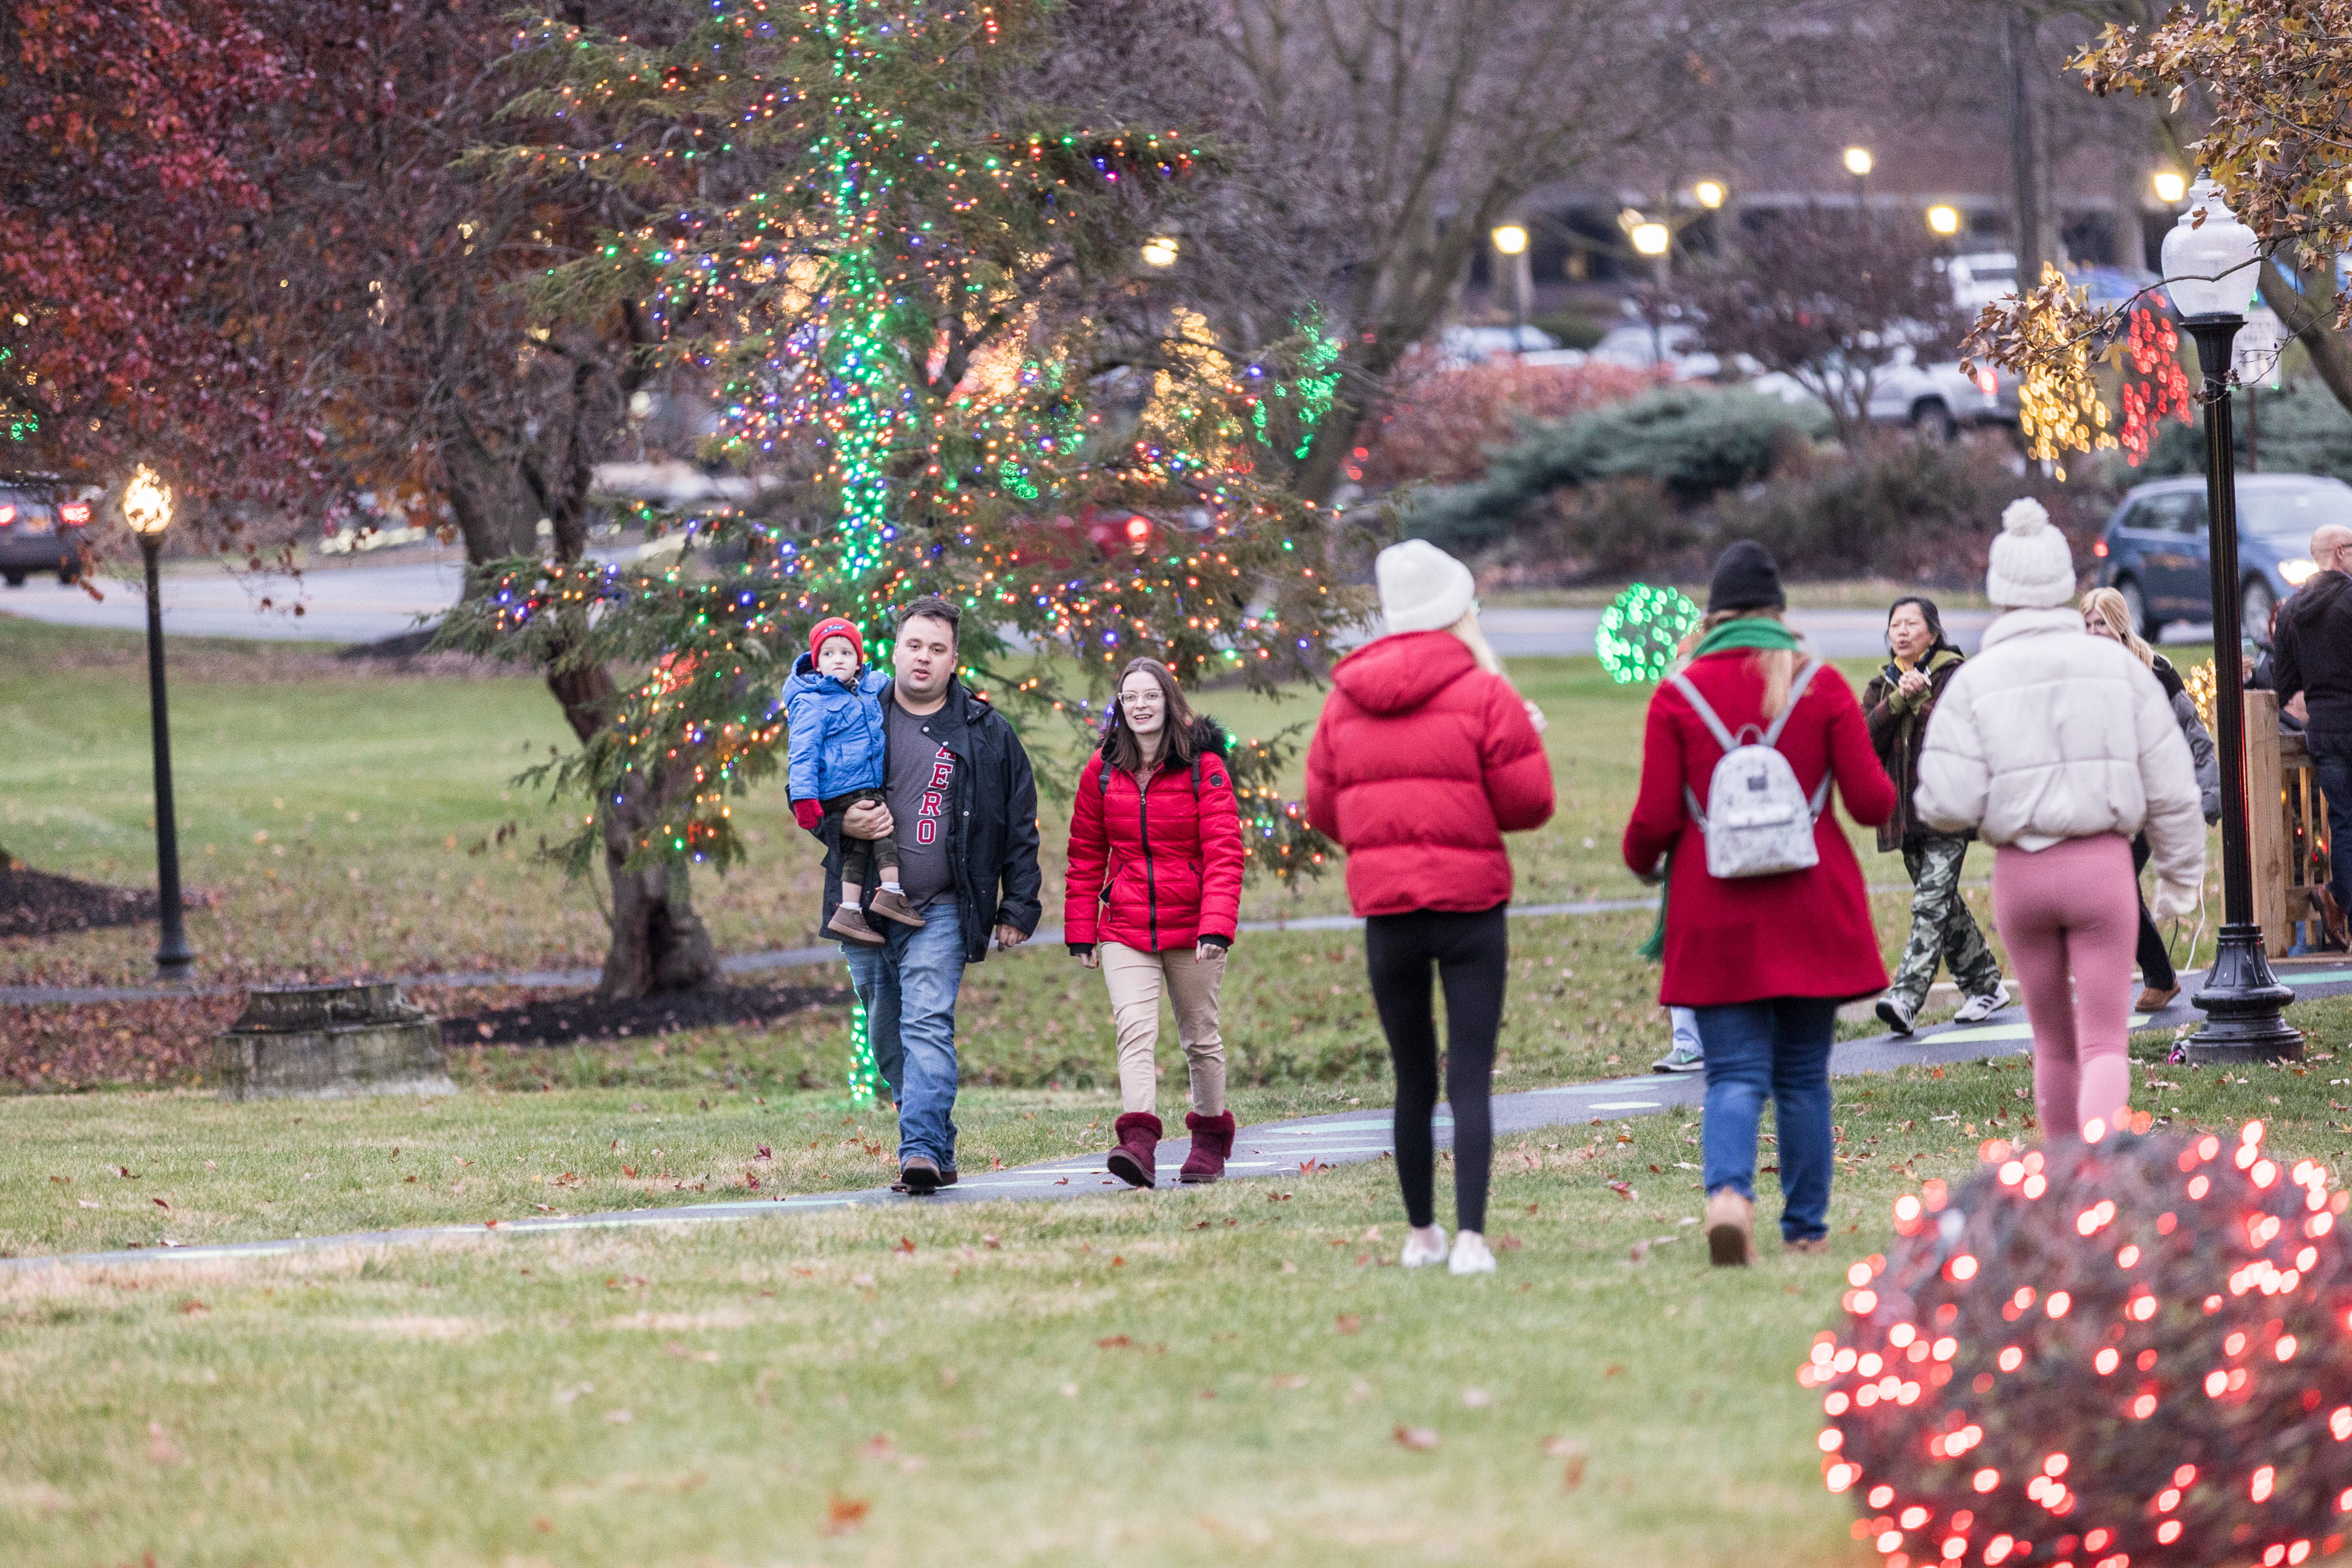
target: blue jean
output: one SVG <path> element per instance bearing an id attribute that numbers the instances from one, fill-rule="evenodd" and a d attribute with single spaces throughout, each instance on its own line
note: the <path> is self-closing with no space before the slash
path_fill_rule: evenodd
<path id="1" fill-rule="evenodd" d="M 1783 1206 L 1780 1223 L 1784 1240 L 1796 1241 L 1824 1237 L 1832 1167 L 1832 1096 L 1827 1070 L 1836 1016 L 1836 1002 L 1823 999 L 1785 997 L 1696 1008 L 1705 1056 L 1706 1086 L 1702 1131 L 1704 1189 L 1710 1194 L 1727 1186 L 1752 1201 L 1760 1110 L 1768 1096 L 1775 1102 Z"/>
<path id="2" fill-rule="evenodd" d="M 2328 884 L 2339 906 L 2352 910 L 2352 735 L 2305 731 L 2305 742 L 2326 801 L 2327 837 L 2331 865 Z"/>
<path id="3" fill-rule="evenodd" d="M 957 896 L 948 892 L 920 909 L 928 923 L 920 929 L 884 921 L 885 945 L 841 944 L 857 995 L 866 1010 L 868 1036 L 880 1077 L 898 1106 L 900 1162 L 919 1154 L 929 1158 L 944 1172 L 955 1169 L 956 1128 L 951 1114 L 958 1086 L 954 1011 L 965 962 L 962 929 Z"/>

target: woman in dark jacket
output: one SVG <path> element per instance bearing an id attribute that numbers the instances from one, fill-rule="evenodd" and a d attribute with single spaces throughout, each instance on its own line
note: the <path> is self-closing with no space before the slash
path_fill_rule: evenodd
<path id="1" fill-rule="evenodd" d="M 1172 1005 L 1190 1070 L 1192 1142 L 1179 1178 L 1187 1184 L 1218 1180 L 1231 1152 L 1235 1122 L 1224 1103 L 1224 1064 L 1219 1024 L 1219 990 L 1236 922 L 1244 858 L 1236 803 L 1224 760 L 1223 729 L 1193 714 L 1164 664 L 1138 658 L 1123 671 L 1101 747 L 1082 771 L 1073 805 L 1067 859 L 1065 942 L 1082 964 L 1103 971 L 1113 1008 L 1122 1103 L 1108 1168 L 1133 1186 L 1156 1184 L 1156 1149 L 1164 1129 L 1156 1112 L 1156 1050 L 1163 991 Z"/>
<path id="2" fill-rule="evenodd" d="M 1932 985 L 1939 961 L 1948 964 L 1965 998 L 1957 1020 L 1976 1022 L 2011 1002 L 2000 968 L 1958 887 L 1970 835 L 1938 834 L 1916 821 L 1913 803 L 1920 750 L 1935 703 L 1964 658 L 1945 637 L 1937 605 L 1923 596 L 1905 596 L 1890 606 L 1886 634 L 1891 659 L 1867 685 L 1862 701 L 1873 746 L 1896 791 L 1895 811 L 1877 830 L 1880 851 L 1900 850 L 1915 892 L 1912 924 L 1902 961 L 1875 1012 L 1897 1035 L 1909 1035 Z"/>

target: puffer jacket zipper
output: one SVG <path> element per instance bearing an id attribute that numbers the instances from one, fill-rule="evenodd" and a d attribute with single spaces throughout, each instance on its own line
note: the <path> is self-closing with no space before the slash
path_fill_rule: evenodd
<path id="1" fill-rule="evenodd" d="M 1138 778 L 1139 795 L 1139 835 L 1142 844 L 1147 884 L 1148 927 L 1152 952 L 1158 952 L 1156 878 L 1152 857 L 1148 808 L 1149 777 Z"/>

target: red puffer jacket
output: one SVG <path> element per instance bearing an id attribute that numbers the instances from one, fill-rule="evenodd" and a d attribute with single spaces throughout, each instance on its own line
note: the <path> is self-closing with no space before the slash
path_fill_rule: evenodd
<path id="1" fill-rule="evenodd" d="M 1649 706 L 1639 795 L 1623 839 L 1623 858 L 1638 874 L 1649 872 L 1669 848 L 1674 854 L 1667 899 L 1661 1003 L 1673 1005 L 1729 1005 L 1781 996 L 1846 999 L 1874 994 L 1887 985 L 1862 873 L 1833 809 L 1825 809 L 1814 826 L 1819 862 L 1806 871 L 1722 880 L 1707 873 L 1704 836 L 1689 813 L 1685 789 L 1704 803 L 1723 750 L 1679 689 L 1662 684 Z M 1814 673 L 1777 742 L 1808 795 L 1829 773 L 1848 812 L 1863 826 L 1876 826 L 1895 808 L 1895 789 L 1875 755 L 1861 708 L 1844 677 L 1826 667 Z M 1737 738 L 1748 724 L 1763 729 L 1763 677 L 1751 652 L 1733 648 L 1696 659 L 1684 673 Z"/>
<path id="2" fill-rule="evenodd" d="M 1220 749 L 1223 732 L 1204 720 L 1195 731 L 1196 763 L 1189 767 L 1159 767 L 1143 785 L 1125 771 L 1108 767 L 1100 750 L 1087 763 L 1076 788 L 1068 845 L 1064 939 L 1071 943 L 1112 942 L 1151 952 L 1192 946 L 1201 935 L 1234 938 L 1244 858 L 1235 797 Z"/>
<path id="3" fill-rule="evenodd" d="M 1340 659 L 1307 756 L 1308 823 L 1343 846 L 1351 908 L 1360 917 L 1416 910 L 1483 911 L 1508 901 L 1514 879 L 1501 834 L 1538 827 L 1551 816 L 1555 800 L 1548 757 L 1517 695 L 1504 679 L 1479 668 L 1466 644 L 1447 630 L 1384 636 Z"/>

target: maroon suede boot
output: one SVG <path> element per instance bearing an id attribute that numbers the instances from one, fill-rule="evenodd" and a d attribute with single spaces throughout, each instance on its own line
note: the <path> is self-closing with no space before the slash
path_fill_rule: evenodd
<path id="1" fill-rule="evenodd" d="M 1121 1114 L 1113 1124 L 1118 1144 L 1106 1158 L 1109 1172 L 1135 1187 L 1150 1188 L 1156 1184 L 1156 1147 L 1164 1131 L 1159 1117 L 1148 1112 Z"/>
<path id="2" fill-rule="evenodd" d="M 1180 1173 L 1180 1182 L 1189 1184 L 1211 1183 L 1220 1179 L 1232 1151 L 1236 1127 L 1233 1115 L 1228 1110 L 1212 1118 L 1188 1112 L 1185 1120 L 1192 1135 L 1191 1151 Z"/>

